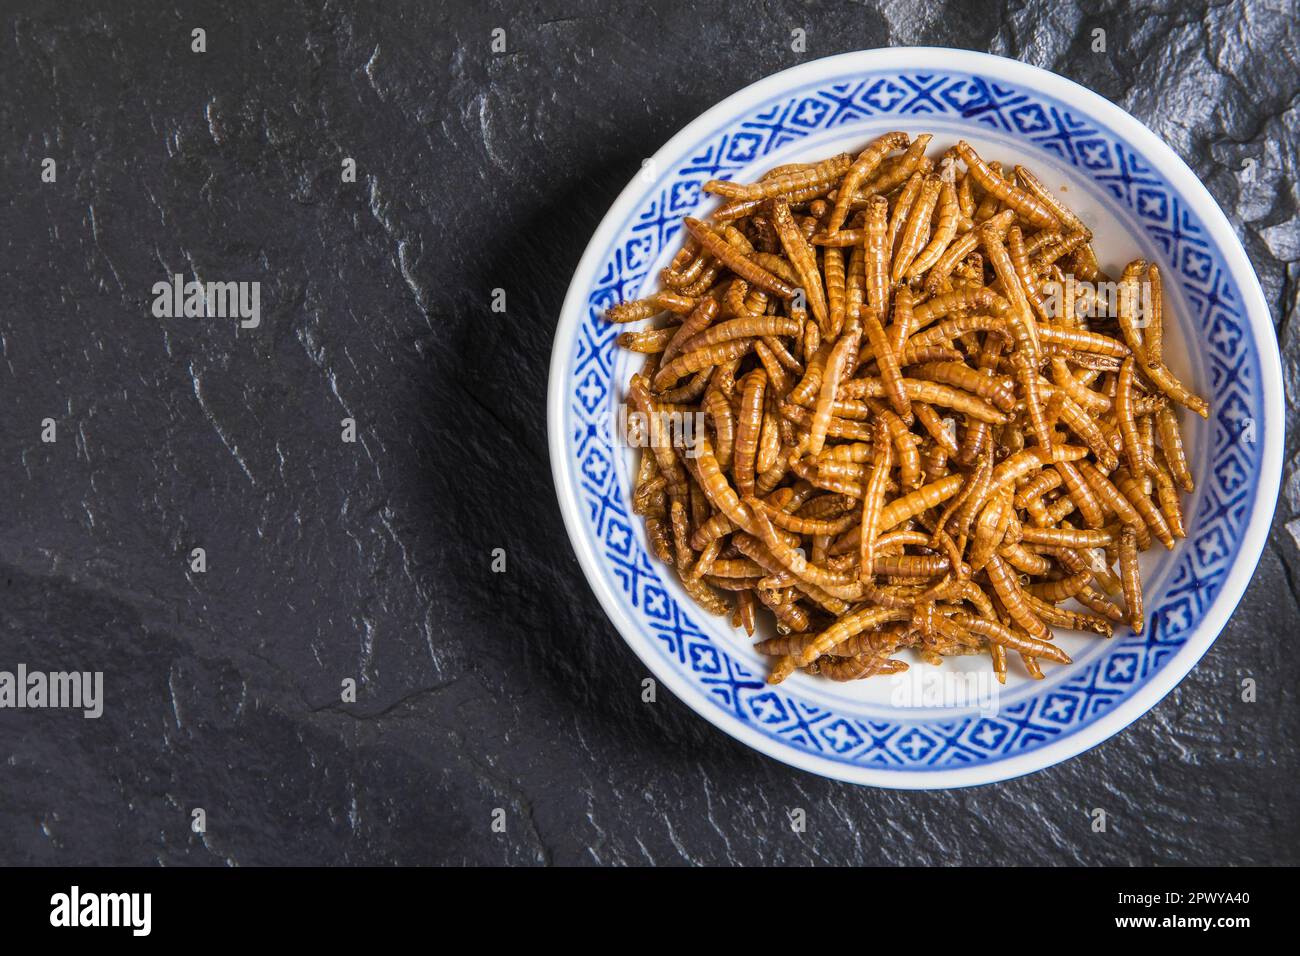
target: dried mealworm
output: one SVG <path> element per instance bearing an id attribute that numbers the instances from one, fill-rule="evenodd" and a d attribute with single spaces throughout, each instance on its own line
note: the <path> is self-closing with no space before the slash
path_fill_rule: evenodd
<path id="1" fill-rule="evenodd" d="M 1059 229 L 1061 224 L 1044 203 L 1032 194 L 1008 182 L 990 168 L 963 139 L 955 147 L 956 152 L 967 166 L 975 180 L 984 190 L 1015 210 L 1036 228 L 1049 229 Z"/>
<path id="2" fill-rule="evenodd" d="M 859 574 L 862 581 L 869 581 L 873 573 L 876 541 L 878 535 L 880 515 L 883 504 L 886 483 L 892 466 L 893 445 L 885 425 L 881 422 L 877 427 L 873 453 L 874 460 L 863 503 L 860 526 L 859 549 Z"/>
<path id="3" fill-rule="evenodd" d="M 910 263 L 906 275 L 909 280 L 917 280 L 939 261 L 957 235 L 960 212 L 956 192 L 951 182 L 943 181 L 940 188 L 938 208 L 938 215 L 933 234 L 928 244 Z"/>
<path id="4" fill-rule="evenodd" d="M 858 315 L 869 342 L 871 353 L 876 360 L 885 396 L 895 412 L 909 427 L 913 421 L 913 415 L 908 395 L 903 386 L 903 380 L 897 357 L 883 329 L 878 312 L 873 308 L 859 309 Z"/>
<path id="5" fill-rule="evenodd" d="M 733 473 L 736 489 L 742 497 L 754 494 L 755 467 L 762 423 L 767 381 L 767 375 L 761 367 L 749 373 L 741 382 L 741 399 L 736 418 L 736 425 Z"/>
<path id="6" fill-rule="evenodd" d="M 918 196 L 909 213 L 898 240 L 898 245 L 890 271 L 890 281 L 896 284 L 903 279 L 909 267 L 919 254 L 930 236 L 930 223 L 943 184 L 938 176 L 930 175 L 923 180 Z"/>
<path id="7" fill-rule="evenodd" d="M 932 138 L 932 134 L 919 134 L 900 156 L 886 160 L 876 174 L 859 191 L 860 196 L 886 195 L 909 179 L 911 175 L 919 169 L 925 169 L 929 161 L 923 153 Z"/>
<path id="8" fill-rule="evenodd" d="M 655 391 L 661 391 L 687 375 L 724 364 L 742 356 L 753 348 L 755 339 L 745 338 L 725 342 L 695 350 L 678 356 L 656 373 L 654 380 Z"/>
<path id="9" fill-rule="evenodd" d="M 713 322 L 719 312 L 719 302 L 710 298 L 704 298 L 680 326 L 665 348 L 661 360 L 668 363 L 682 351 L 682 346 L 701 333 Z"/>
<path id="10" fill-rule="evenodd" d="M 823 328 L 827 327 L 829 316 L 825 293 L 818 268 L 815 254 L 795 224 L 788 205 L 781 200 L 772 200 L 772 222 L 782 245 L 800 279 L 814 317 Z"/>
<path id="11" fill-rule="evenodd" d="M 1188 494 L 1194 490 L 1194 482 L 1189 469 L 1181 433 L 1174 410 L 1168 405 L 1163 405 L 1155 413 L 1155 424 L 1160 443 L 1161 451 L 1173 477 Z"/>
<path id="12" fill-rule="evenodd" d="M 901 132 L 890 132 L 878 138 L 866 147 L 847 170 L 840 181 L 836 200 L 827 222 L 826 234 L 835 234 L 846 219 L 850 204 L 858 187 L 880 164 L 890 151 L 905 148 L 909 143 L 908 134 Z"/>
<path id="13" fill-rule="evenodd" d="M 724 470 L 730 468 L 736 433 L 735 415 L 730 402 L 720 388 L 710 385 L 706 390 L 703 402 L 703 408 L 708 420 L 713 427 L 717 443 L 717 459 Z"/>
<path id="14" fill-rule="evenodd" d="M 1168 549 L 1174 548 L 1174 537 L 1163 515 L 1131 474 L 1121 468 L 1112 473 L 1111 480 L 1124 498 L 1134 507 L 1153 536 Z"/>
<path id="15" fill-rule="evenodd" d="M 850 359 L 856 356 L 861 333 L 855 330 L 844 334 L 832 348 L 822 379 L 818 402 L 813 418 L 805 449 L 808 454 L 816 455 L 822 450 L 830 424 L 833 403 L 836 397 L 840 380 Z"/>
<path id="16" fill-rule="evenodd" d="M 889 244 L 887 234 L 887 220 L 888 202 L 882 197 L 875 197 L 869 203 L 867 209 L 867 235 L 865 245 L 865 286 L 867 303 L 883 315 L 888 310 L 889 284 Z"/>
<path id="17" fill-rule="evenodd" d="M 1017 165 L 1013 171 L 1016 178 L 1024 188 L 1046 206 L 1068 231 L 1076 232 L 1091 239 L 1091 233 L 1086 226 L 1064 203 L 1060 202 L 1035 175 L 1023 166 Z"/>
<path id="18" fill-rule="evenodd" d="M 1129 470 L 1133 475 L 1145 475 L 1148 467 L 1145 451 L 1139 439 L 1134 415 L 1133 398 L 1133 382 L 1135 370 L 1135 360 L 1130 356 L 1123 361 L 1116 383 L 1114 403 L 1119 429 L 1123 443 L 1123 454 Z"/>
<path id="19" fill-rule="evenodd" d="M 1138 563 L 1138 551 L 1136 534 L 1132 528 L 1126 527 L 1121 533 L 1118 544 L 1120 575 L 1129 624 L 1135 632 L 1142 633 L 1144 625 L 1142 588 Z"/>
<path id="20" fill-rule="evenodd" d="M 710 180 L 704 184 L 703 190 L 734 201 L 763 200 L 785 195 L 816 186 L 832 183 L 850 168 L 851 158 L 848 154 L 841 154 L 818 163 L 795 168 L 752 184 L 739 184 L 724 180 Z"/>
<path id="21" fill-rule="evenodd" d="M 921 193 L 926 176 L 918 170 L 910 178 L 894 202 L 894 208 L 888 219 L 887 232 L 887 246 L 886 259 L 892 261 L 892 251 L 896 246 L 912 209 Z"/>
<path id="22" fill-rule="evenodd" d="M 828 313 L 826 322 L 820 326 L 822 334 L 828 338 L 837 338 L 843 329 L 845 315 L 846 293 L 846 282 L 843 253 L 839 248 L 826 247 L 822 254 Z"/>
<path id="23" fill-rule="evenodd" d="M 708 225 L 697 219 L 686 217 L 683 222 L 692 235 L 721 262 L 751 285 L 767 290 L 785 299 L 792 299 L 796 292 L 789 284 L 761 267 L 754 261 L 742 254 L 714 232 Z"/>

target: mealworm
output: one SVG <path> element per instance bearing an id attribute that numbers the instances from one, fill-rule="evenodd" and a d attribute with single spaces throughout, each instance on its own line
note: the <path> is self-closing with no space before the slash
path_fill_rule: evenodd
<path id="1" fill-rule="evenodd" d="M 938 262 L 957 235 L 960 211 L 956 192 L 951 182 L 945 181 L 941 183 L 938 204 L 938 215 L 933 234 L 928 244 L 915 256 L 905 274 L 910 282 L 918 279 Z"/>
<path id="2" fill-rule="evenodd" d="M 754 354 L 758 357 L 760 364 L 768 376 L 771 392 L 778 398 L 784 397 L 793 387 L 793 380 L 772 350 L 762 339 L 753 341 Z"/>
<path id="3" fill-rule="evenodd" d="M 914 377 L 946 384 L 975 395 L 991 403 L 1004 412 L 1008 412 L 1015 406 L 1016 398 L 1012 382 L 987 375 L 960 362 L 932 362 L 919 365 L 913 369 Z"/>
<path id="4" fill-rule="evenodd" d="M 901 281 L 929 238 L 931 219 L 940 194 L 942 182 L 938 176 L 930 175 L 925 177 L 900 233 L 890 272 L 890 280 L 893 284 Z"/>
<path id="5" fill-rule="evenodd" d="M 1126 500 L 1134 507 L 1153 536 L 1168 549 L 1172 549 L 1174 545 L 1173 535 L 1163 515 L 1131 474 L 1121 468 L 1116 470 L 1111 477 L 1112 482 Z"/>
<path id="6" fill-rule="evenodd" d="M 795 223 L 788 205 L 780 200 L 772 200 L 772 222 L 782 246 L 800 279 L 814 317 L 823 327 L 827 326 L 829 316 L 825 293 L 814 253 Z"/>
<path id="7" fill-rule="evenodd" d="M 919 330 L 953 312 L 975 308 L 989 308 L 995 301 L 995 296 L 989 289 L 957 289 L 946 293 L 932 296 L 912 310 L 913 328 Z M 1002 321 L 1001 328 L 1005 328 L 1006 322 Z"/>
<path id="8" fill-rule="evenodd" d="M 1132 262 L 1125 268 L 1120 281 L 1120 294 L 1118 298 L 1118 323 L 1126 342 L 1141 365 L 1143 372 L 1157 388 L 1172 400 L 1189 408 L 1205 420 L 1209 414 L 1209 404 L 1179 381 L 1162 361 L 1153 363 L 1148 355 L 1145 342 L 1140 334 L 1134 305 L 1139 301 L 1138 276 L 1148 272 L 1148 264 L 1145 260 L 1139 259 Z"/>
<path id="9" fill-rule="evenodd" d="M 1041 350 L 1037 326 L 1024 291 L 1007 248 L 996 231 L 983 228 L 981 232 L 981 243 L 987 254 L 998 278 L 1001 282 L 1006 303 L 1005 312 L 1009 330 L 1018 350 L 1024 352 L 1028 363 L 1036 368 Z"/>
<path id="10" fill-rule="evenodd" d="M 847 154 L 841 154 L 815 164 L 792 169 L 752 184 L 739 184 L 725 180 L 708 180 L 702 190 L 733 200 L 763 200 L 784 195 L 813 186 L 832 183 L 849 169 L 852 158 Z"/>
<path id="11" fill-rule="evenodd" d="M 825 279 L 828 313 L 826 323 L 821 328 L 821 333 L 828 338 L 837 338 L 843 329 L 846 300 L 846 278 L 844 268 L 843 252 L 837 248 L 827 247 L 822 254 L 823 268 Z"/>
<path id="12" fill-rule="evenodd" d="M 869 629 L 891 622 L 905 620 L 911 617 L 911 612 L 907 610 L 887 608 L 866 608 L 842 618 L 829 628 L 816 636 L 811 640 L 805 642 L 796 659 L 797 666 L 805 666 L 817 657 L 827 652 L 846 640 Z"/>
<path id="13" fill-rule="evenodd" d="M 1160 460 L 1155 465 L 1153 471 L 1159 508 L 1175 538 L 1186 537 L 1182 508 L 1174 480 L 1164 462 Z"/>
<path id="14" fill-rule="evenodd" d="M 725 471 L 731 464 L 735 438 L 735 416 L 730 402 L 720 388 L 710 385 L 706 390 L 703 403 L 704 410 L 713 428 L 717 443 L 717 460 Z"/>
<path id="15" fill-rule="evenodd" d="M 1047 626 L 1026 602 L 1024 594 L 1016 577 L 1001 557 L 995 554 L 991 556 L 985 567 L 985 572 L 1000 602 L 1012 619 L 1031 636 L 1043 640 L 1050 639 L 1050 631 Z"/>
<path id="16" fill-rule="evenodd" d="M 1029 635 L 1018 634 L 1013 630 L 994 621 L 958 611 L 948 618 L 955 624 L 987 640 L 1029 655 L 1033 657 L 1043 657 L 1061 664 L 1071 663 L 1071 658 L 1061 648 Z"/>
<path id="17" fill-rule="evenodd" d="M 1026 591 L 1024 597 L 1031 610 L 1040 616 L 1045 623 L 1051 626 L 1095 633 L 1108 638 L 1113 636 L 1113 628 L 1108 620 L 1054 605 L 1040 598 L 1036 594 Z M 1064 580 L 1072 581 L 1071 588 L 1078 586 L 1072 597 L 1078 599 L 1090 589 L 1086 582 L 1079 586 L 1077 578 Z"/>
<path id="18" fill-rule="evenodd" d="M 905 285 L 899 288 L 894 297 L 893 319 L 888 330 L 888 338 L 891 350 L 898 359 L 898 364 L 902 365 L 902 358 L 907 341 L 912 331 L 914 304 L 914 296 L 910 289 Z"/>
<path id="19" fill-rule="evenodd" d="M 653 383 L 654 390 L 660 391 L 687 375 L 720 365 L 742 356 L 753 348 L 755 340 L 751 338 L 743 338 L 705 347 L 678 356 L 656 373 Z"/>
<path id="20" fill-rule="evenodd" d="M 864 498 L 859 529 L 859 578 L 865 582 L 870 580 L 874 572 L 875 549 L 886 484 L 893 462 L 893 443 L 884 424 L 880 422 L 877 426 L 873 451 L 873 463 Z"/>
<path id="21" fill-rule="evenodd" d="M 682 351 L 682 345 L 704 331 L 718 315 L 719 303 L 712 298 L 704 298 L 679 327 L 676 333 L 664 349 L 661 362 L 669 362 Z"/>
<path id="22" fill-rule="evenodd" d="M 743 219 L 759 213 L 767 204 L 770 197 L 761 196 L 747 200 L 739 199 L 730 201 L 714 210 L 709 216 L 710 220 L 716 223 L 722 223 Z M 814 182 L 807 186 L 779 192 L 782 199 L 792 204 L 806 202 L 829 192 L 832 184 L 828 182 Z"/>
<path id="23" fill-rule="evenodd" d="M 903 228 L 912 209 L 922 190 L 927 174 L 917 169 L 910 177 L 893 202 L 894 207 L 888 218 L 887 234 L 887 249 L 886 258 L 892 261 L 892 254 L 900 238 Z"/>
<path id="24" fill-rule="evenodd" d="M 902 486 L 908 488 L 917 488 L 921 482 L 921 466 L 917 440 L 902 420 L 884 404 L 875 399 L 868 399 L 866 403 L 876 417 L 882 420 L 888 429 L 893 442 Z"/>
<path id="25" fill-rule="evenodd" d="M 955 149 L 958 155 L 967 166 L 976 183 L 987 192 L 1016 211 L 1031 224 L 1041 229 L 1059 229 L 1061 224 L 1044 203 L 1035 196 L 1008 182 L 990 168 L 963 139 L 957 143 Z"/>
<path id="26" fill-rule="evenodd" d="M 916 418 L 931 437 L 945 456 L 958 454 L 959 448 L 955 436 L 955 428 L 950 430 L 949 425 L 955 425 L 955 420 L 942 418 L 931 405 L 923 402 L 918 402 L 911 405 Z"/>
<path id="27" fill-rule="evenodd" d="M 743 497 L 754 494 L 755 469 L 767 382 L 766 372 L 760 367 L 747 374 L 741 382 L 741 399 L 736 418 L 734 462 L 732 472 L 737 492 Z"/>
<path id="28" fill-rule="evenodd" d="M 1136 534 L 1132 528 L 1126 527 L 1121 533 L 1118 543 L 1120 574 L 1129 624 L 1136 633 L 1142 633 L 1144 625 L 1142 588 L 1138 563 L 1138 554 Z"/>
<path id="29" fill-rule="evenodd" d="M 678 329 L 674 326 L 669 327 L 620 333 L 616 340 L 618 346 L 630 351 L 650 354 L 662 352 Z"/>
<path id="30" fill-rule="evenodd" d="M 1010 493 L 1006 492 L 995 496 L 983 507 L 975 521 L 975 530 L 971 544 L 969 561 L 972 571 L 977 572 L 983 569 L 989 559 L 1002 544 L 1012 513 L 1013 503 L 1010 499 Z"/>
<path id="31" fill-rule="evenodd" d="M 1117 378 L 1114 405 L 1123 446 L 1123 455 L 1129 470 L 1133 475 L 1145 475 L 1147 470 L 1147 461 L 1145 452 L 1138 438 L 1133 402 L 1133 378 L 1135 370 L 1135 360 L 1130 356 L 1124 360 Z"/>
<path id="32" fill-rule="evenodd" d="M 827 659 L 815 664 L 815 673 L 837 682 L 851 681 L 881 674 L 895 674 L 908 670 L 907 663 L 896 659 L 882 658 L 872 655 L 845 659 Z M 812 665 L 809 672 L 814 672 Z"/>
<path id="33" fill-rule="evenodd" d="M 858 187 L 880 164 L 889 152 L 906 147 L 909 143 L 908 134 L 901 132 L 891 132 L 883 135 L 867 146 L 852 163 L 839 182 L 837 198 L 828 219 L 825 232 L 833 235 L 842 225 L 847 215 L 850 203 Z"/>
<path id="34" fill-rule="evenodd" d="M 818 401 L 805 447 L 806 453 L 814 455 L 822 451 L 830 424 L 832 408 L 845 367 L 856 353 L 860 338 L 860 332 L 851 331 L 840 338 L 832 349 L 824 371 Z"/>
<path id="35" fill-rule="evenodd" d="M 1194 482 L 1189 469 L 1183 442 L 1174 410 L 1169 405 L 1163 405 L 1155 413 L 1155 424 L 1165 462 L 1174 478 L 1188 494 L 1194 490 Z"/>
<path id="36" fill-rule="evenodd" d="M 1069 498 L 1078 509 L 1086 526 L 1090 528 L 1100 528 L 1104 523 L 1104 514 L 1101 503 L 1091 487 L 1072 463 L 1063 461 L 1054 463 L 1052 468 L 1062 476 Z"/>
<path id="37" fill-rule="evenodd" d="M 900 383 L 906 396 L 913 401 L 946 407 L 976 420 L 993 424 L 1004 424 L 1008 417 L 992 405 L 977 396 L 938 382 L 906 378 L 901 378 Z M 856 378 L 846 383 L 839 391 L 842 398 L 883 397 L 886 393 L 886 385 L 880 378 Z"/>
<path id="38" fill-rule="evenodd" d="M 794 297 L 795 291 L 788 283 L 764 269 L 753 260 L 745 256 L 711 230 L 707 224 L 687 216 L 682 222 L 692 235 L 722 263 L 736 274 L 754 286 L 767 290 L 787 300 Z"/>
<path id="39" fill-rule="evenodd" d="M 1045 343 L 1067 347 L 1073 350 L 1084 352 L 1090 352 L 1122 359 L 1130 355 L 1131 351 L 1124 343 L 1099 333 L 1078 329 L 1064 329 L 1057 327 L 1039 325 L 1037 329 L 1040 340 Z"/>
<path id="40" fill-rule="evenodd" d="M 1030 544 L 1039 544 L 1078 549 L 1088 549 L 1112 544 L 1116 539 L 1116 532 L 1113 528 L 1091 529 L 1085 530 L 1061 527 L 1055 528 L 1024 526 L 1022 530 L 1022 542 Z"/>
<path id="41" fill-rule="evenodd" d="M 1013 171 L 1015 177 L 1025 189 L 1043 203 L 1067 230 L 1091 238 L 1091 232 L 1081 220 L 1063 203 L 1059 201 L 1035 175 L 1023 166 L 1017 165 Z"/>
<path id="42" fill-rule="evenodd" d="M 889 283 L 889 243 L 887 233 L 887 220 L 888 202 L 882 197 L 875 197 L 868 203 L 866 237 L 864 248 L 865 284 L 866 302 L 883 315 L 888 310 Z"/>
<path id="43" fill-rule="evenodd" d="M 780 453 L 781 445 L 780 427 L 782 420 L 771 398 L 765 408 L 761 427 L 757 453 L 754 464 L 755 471 L 760 474 L 767 472 L 774 466 Z"/>
<path id="44" fill-rule="evenodd" d="M 1153 365 L 1161 365 L 1163 353 L 1163 296 L 1159 269 L 1156 264 L 1152 263 L 1147 266 L 1147 280 L 1150 291 L 1151 301 L 1147 323 L 1143 337 L 1147 363 Z"/>
<path id="45" fill-rule="evenodd" d="M 965 497 L 953 512 L 950 525 L 946 515 L 941 515 L 937 528 L 936 535 L 946 527 L 951 534 L 965 537 L 976 514 L 981 512 L 986 502 L 993 496 L 990 490 L 994 471 L 993 456 L 986 452 L 977 462 L 964 493 Z"/>
<path id="46" fill-rule="evenodd" d="M 859 190 L 859 196 L 886 195 L 910 178 L 915 171 L 927 169 L 930 161 L 923 153 L 932 139 L 932 134 L 919 134 L 900 156 L 886 160 L 875 175 Z"/>
<path id="47" fill-rule="evenodd" d="M 872 355 L 876 359 L 884 394 L 896 414 L 910 427 L 914 419 L 909 397 L 904 386 L 898 360 L 881 324 L 878 312 L 873 308 L 859 309 L 857 314 L 867 336 Z"/>
<path id="48" fill-rule="evenodd" d="M 742 317 L 730 319 L 712 326 L 683 343 L 682 352 L 689 352 L 741 338 L 756 338 L 768 336 L 796 336 L 802 331 L 802 324 L 797 319 L 775 316 L 755 316 L 747 314 Z M 672 357 L 665 352 L 665 361 Z"/>

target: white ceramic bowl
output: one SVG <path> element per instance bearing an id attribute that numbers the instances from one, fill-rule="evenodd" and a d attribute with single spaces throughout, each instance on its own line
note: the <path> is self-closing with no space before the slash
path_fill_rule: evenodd
<path id="1" fill-rule="evenodd" d="M 730 96 L 675 135 L 628 185 L 599 226 L 573 277 L 555 336 L 547 413 L 555 487 L 570 537 L 588 581 L 617 629 L 654 675 L 700 715 L 757 750 L 805 770 L 849 781 L 889 787 L 944 788 L 993 782 L 1041 769 L 1088 749 L 1124 728 L 1167 694 L 1210 646 L 1242 596 L 1266 539 L 1279 486 L 1284 422 L 1279 356 L 1269 313 L 1248 259 L 1220 209 L 1188 167 L 1145 126 L 1112 104 L 1069 80 L 1013 60 L 949 49 L 904 48 L 866 51 L 819 60 L 774 75 Z M 1188 535 L 1172 553 L 1156 548 L 1143 556 L 1149 626 L 1140 637 L 1125 629 L 1109 641 L 1062 631 L 1058 638 L 1076 662 L 1049 668 L 1044 681 L 1012 676 L 1006 687 L 963 703 L 956 675 L 988 669 L 986 659 L 952 659 L 939 668 L 913 666 L 907 679 L 879 678 L 843 685 L 799 674 L 775 688 L 763 683 L 766 666 L 743 634 L 697 608 L 646 548 L 643 524 L 627 506 L 633 456 L 614 439 L 616 410 L 637 357 L 621 353 L 601 312 L 609 305 L 648 293 L 679 243 L 680 219 L 715 206 L 698 188 L 709 177 L 749 180 L 773 165 L 856 151 L 871 138 L 891 129 L 934 133 L 931 155 L 964 137 L 986 158 L 1030 167 L 1092 226 L 1103 267 L 1113 272 L 1139 254 L 1160 265 L 1167 289 L 1167 362 L 1214 405 L 1210 421 L 1181 416 L 1197 490 L 1187 503 Z"/>

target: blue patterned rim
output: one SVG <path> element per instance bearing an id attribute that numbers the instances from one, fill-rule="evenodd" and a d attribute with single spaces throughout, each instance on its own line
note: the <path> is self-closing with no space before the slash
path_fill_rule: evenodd
<path id="1" fill-rule="evenodd" d="M 851 54 L 798 67 L 741 92 L 689 126 L 654 159 L 657 179 L 632 184 L 620 199 L 580 265 L 570 296 L 555 347 L 551 386 L 552 458 L 571 536 L 597 593 L 635 650 L 669 686 L 711 721 L 770 755 L 826 775 L 885 786 L 938 787 L 990 782 L 1038 769 L 1092 746 L 1146 711 L 1186 673 L 1213 640 L 1243 592 L 1271 519 L 1280 469 L 1281 388 L 1275 340 L 1257 281 L 1213 200 L 1169 149 L 1124 112 L 1070 82 L 1016 62 L 955 51 L 893 50 Z M 835 698 L 810 701 L 795 688 L 767 686 L 761 673 L 699 625 L 705 613 L 664 585 L 666 570 L 646 549 L 640 519 L 630 514 L 628 481 L 610 425 L 623 383 L 614 339 L 618 331 L 602 319 L 604 308 L 654 289 L 652 267 L 679 231 L 682 217 L 701 208 L 703 181 L 732 174 L 786 145 L 882 117 L 921 117 L 920 128 L 1007 139 L 1079 170 L 1124 222 L 1143 232 L 1152 257 L 1177 281 L 1191 312 L 1183 317 L 1198 384 L 1213 397 L 1213 414 L 1193 465 L 1199 486 L 1189 512 L 1188 532 L 1148 595 L 1148 627 L 1142 636 L 1126 631 L 1042 682 L 1016 688 L 994 716 L 959 710 L 920 716 Z M 900 63 L 955 61 L 951 69 L 915 71 Z"/>

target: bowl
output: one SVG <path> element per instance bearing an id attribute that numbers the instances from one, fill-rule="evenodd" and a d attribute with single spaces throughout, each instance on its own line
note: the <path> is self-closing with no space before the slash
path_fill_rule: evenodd
<path id="1" fill-rule="evenodd" d="M 1222 212 L 1197 178 L 1167 145 L 1132 116 L 1074 82 L 1014 60 L 945 48 L 895 48 L 837 55 L 788 69 L 735 93 L 689 124 L 649 159 L 600 223 L 571 281 L 554 340 L 548 395 L 549 448 L 559 504 L 582 570 L 615 627 L 654 676 L 703 718 L 762 753 L 816 774 L 872 786 L 924 789 L 986 784 L 1042 769 L 1095 746 L 1140 717 L 1183 679 L 1219 634 L 1252 576 L 1269 530 L 1280 481 L 1284 421 L 1280 361 L 1269 312 L 1248 258 Z M 1111 639 L 1057 632 L 1074 664 L 1050 668 L 1042 681 L 1011 675 L 1005 687 L 992 686 L 986 660 L 949 658 L 942 667 L 915 664 L 905 675 L 839 684 L 799 673 L 775 687 L 764 682 L 767 667 L 743 632 L 697 607 L 647 548 L 643 524 L 628 505 L 634 454 L 615 439 L 618 408 L 637 357 L 615 347 L 616 328 L 602 318 L 607 306 L 650 293 L 679 243 L 683 216 L 707 214 L 717 203 L 699 189 L 711 177 L 750 181 L 772 166 L 857 151 L 872 138 L 893 129 L 932 133 L 931 156 L 964 137 L 985 159 L 1028 166 L 1091 226 L 1102 267 L 1112 274 L 1138 255 L 1160 265 L 1166 290 L 1166 360 L 1175 373 L 1213 403 L 1209 421 L 1180 414 L 1196 491 L 1185 503 L 1188 533 L 1171 552 L 1157 548 L 1142 555 L 1148 627 L 1139 635 L 1124 627 Z"/>

